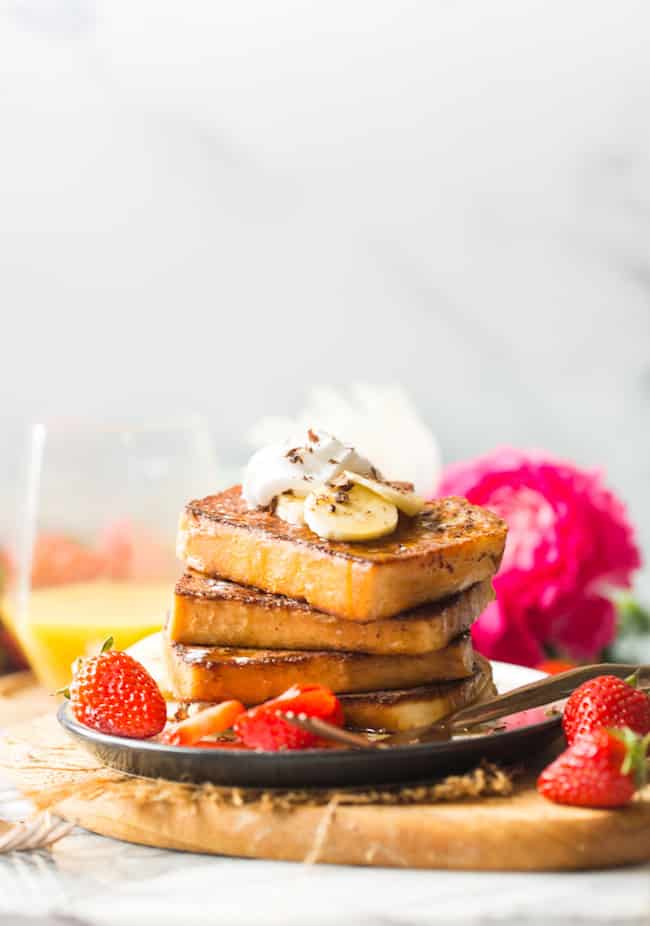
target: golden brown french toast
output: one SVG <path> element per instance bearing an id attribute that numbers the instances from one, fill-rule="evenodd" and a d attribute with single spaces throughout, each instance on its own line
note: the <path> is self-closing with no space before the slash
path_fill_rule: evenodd
<path id="1" fill-rule="evenodd" d="M 166 641 L 165 652 L 167 672 L 171 691 L 175 699 L 185 701 L 217 701 L 233 698 L 249 706 L 277 696 L 294 684 L 321 684 L 336 692 L 355 692 L 415 686 L 437 680 L 465 678 L 473 673 L 474 658 L 469 634 L 465 633 L 440 650 L 413 656 L 383 656 L 360 653 L 346 653 L 326 651 L 264 650 L 193 646 Z"/>
<path id="2" fill-rule="evenodd" d="M 435 723 L 450 714 L 464 707 L 496 695 L 491 666 L 487 660 L 476 653 L 473 674 L 468 678 L 456 681 L 438 682 L 409 689 L 371 692 L 356 694 L 344 694 L 339 696 L 344 710 L 346 726 L 354 729 L 378 731 L 399 732 Z"/>
<path id="3" fill-rule="evenodd" d="M 356 543 L 323 540 L 306 527 L 287 523 L 267 510 L 249 510 L 242 498 L 239 485 L 218 494 L 188 503 L 179 524 L 177 552 L 187 566 L 200 572 L 308 602 L 314 609 L 361 622 L 386 619 L 422 604 L 452 595 L 492 576 L 498 570 L 505 545 L 507 525 L 495 515 L 460 498 L 439 499 L 427 503 L 424 511 L 412 518 L 401 514 L 395 532 L 372 542 Z"/>
<path id="4" fill-rule="evenodd" d="M 344 707 L 347 725 L 359 729 L 397 731 L 406 730 L 436 722 L 450 713 L 495 694 L 491 668 L 487 660 L 475 652 L 473 674 L 465 679 L 447 682 L 437 682 L 409 689 L 376 691 L 339 696 Z M 174 698 L 170 685 L 164 655 L 167 643 L 159 632 L 144 639 L 130 648 L 129 652 L 144 665 L 155 678 L 166 700 L 173 702 Z"/>
<path id="5" fill-rule="evenodd" d="M 392 655 L 425 653 L 445 647 L 452 639 L 468 628 L 493 598 L 494 594 L 490 579 L 477 583 L 466 590 L 437 602 L 429 603 L 390 619 L 364 623 L 339 618 L 311 609 L 307 603 L 189 571 L 178 581 L 167 625 L 167 636 L 176 643 L 269 649 L 330 650 Z"/>

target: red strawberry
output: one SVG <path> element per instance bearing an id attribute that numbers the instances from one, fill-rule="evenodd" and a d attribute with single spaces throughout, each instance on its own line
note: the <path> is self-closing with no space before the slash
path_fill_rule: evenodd
<path id="1" fill-rule="evenodd" d="M 66 694 L 69 698 L 74 715 L 78 721 L 101 732 L 129 738 L 149 738 L 161 732 L 166 722 L 166 704 L 154 680 L 144 667 L 125 652 L 111 650 L 112 640 L 108 640 L 98 656 L 77 661 L 72 681 Z"/>
<path id="2" fill-rule="evenodd" d="M 319 745 L 320 741 L 317 736 L 292 725 L 282 718 L 281 713 L 290 712 L 319 718 L 338 726 L 343 726 L 343 711 L 339 700 L 329 689 L 316 685 L 294 685 L 278 697 L 252 708 L 237 718 L 233 729 L 242 743 L 253 748 L 273 751 L 305 749 Z"/>
<path id="3" fill-rule="evenodd" d="M 209 707 L 180 722 L 169 725 L 162 735 L 161 740 L 171 745 L 180 745 L 185 746 L 194 745 L 207 736 L 222 733 L 232 727 L 234 720 L 246 710 L 238 700 L 228 700 Z"/>
<path id="4" fill-rule="evenodd" d="M 563 726 L 567 742 L 571 744 L 581 735 L 600 727 L 627 727 L 642 736 L 650 732 L 650 697 L 636 687 L 636 676 L 626 681 L 610 675 L 603 675 L 590 680 L 584 683 L 574 691 L 568 700 L 563 715 Z"/>
<path id="5" fill-rule="evenodd" d="M 619 807 L 629 802 L 638 788 L 644 785 L 646 769 L 646 755 L 650 739 L 650 735 L 643 739 L 627 728 L 616 730 L 601 728 L 581 736 L 550 765 L 540 775 L 537 782 L 537 791 L 544 797 L 554 802 L 568 805 L 599 808 Z"/>

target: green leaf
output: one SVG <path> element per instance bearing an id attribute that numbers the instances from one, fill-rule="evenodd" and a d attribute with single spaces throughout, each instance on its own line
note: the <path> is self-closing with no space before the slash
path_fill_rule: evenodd
<path id="1" fill-rule="evenodd" d="M 642 738 L 628 727 L 608 729 L 609 734 L 620 741 L 625 745 L 626 754 L 620 769 L 622 775 L 634 775 L 636 788 L 640 789 L 645 785 L 647 774 L 647 764 L 646 760 L 650 738 L 650 734 Z"/>
<path id="2" fill-rule="evenodd" d="M 619 635 L 623 636 L 650 633 L 650 610 L 645 608 L 629 595 L 619 597 L 617 603 L 618 615 Z"/>

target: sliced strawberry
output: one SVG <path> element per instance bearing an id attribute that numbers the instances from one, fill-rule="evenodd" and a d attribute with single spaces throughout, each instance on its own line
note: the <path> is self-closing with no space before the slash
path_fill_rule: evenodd
<path id="1" fill-rule="evenodd" d="M 280 696 L 248 710 L 235 721 L 234 729 L 239 739 L 246 745 L 253 748 L 272 751 L 306 749 L 320 745 L 320 739 L 310 732 L 299 729 L 286 721 L 282 715 L 286 713 L 300 714 L 321 719 L 337 726 L 342 726 L 344 721 L 343 710 L 339 700 L 329 689 L 316 685 L 294 685 Z"/>
<path id="2" fill-rule="evenodd" d="M 170 745 L 180 745 L 184 746 L 193 745 L 207 736 L 222 733 L 231 728 L 237 717 L 245 711 L 244 707 L 238 700 L 228 700 L 205 709 L 178 723 L 168 725 L 161 736 L 161 741 Z"/>

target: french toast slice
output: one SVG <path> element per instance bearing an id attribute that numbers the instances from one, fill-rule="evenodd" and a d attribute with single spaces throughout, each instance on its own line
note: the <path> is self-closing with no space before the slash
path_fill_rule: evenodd
<path id="1" fill-rule="evenodd" d="M 470 677 L 461 680 L 434 683 L 409 689 L 338 695 L 344 710 L 346 726 L 357 730 L 400 732 L 435 723 L 457 710 L 496 695 L 490 663 L 482 656 L 475 654 L 474 672 Z"/>
<path id="2" fill-rule="evenodd" d="M 475 652 L 472 676 L 455 681 L 433 683 L 409 689 L 370 692 L 338 695 L 345 709 L 346 725 L 352 728 L 396 732 L 434 723 L 455 711 L 496 694 L 490 662 Z M 156 680 L 163 695 L 173 709 L 175 703 L 168 676 L 164 655 L 167 644 L 162 634 L 156 633 L 143 639 L 129 649 L 129 653 L 144 665 Z"/>
<path id="3" fill-rule="evenodd" d="M 336 692 L 355 692 L 416 686 L 436 680 L 448 680 L 470 677 L 473 671 L 474 659 L 470 636 L 466 633 L 453 640 L 446 648 L 425 654 L 406 656 L 385 656 L 357 653 L 322 651 L 268 650 L 194 646 L 166 641 L 165 652 L 167 675 L 172 694 L 176 700 L 213 702 L 228 699 L 236 699 L 247 705 L 256 704 L 279 695 L 294 684 L 321 684 Z"/>
<path id="4" fill-rule="evenodd" d="M 314 609 L 361 622 L 386 619 L 430 601 L 434 601 L 459 592 L 493 575 L 498 569 L 503 553 L 507 529 L 505 522 L 492 513 L 457 497 L 438 499 L 427 503 L 424 510 L 413 518 L 402 515 L 394 533 L 372 542 L 356 543 L 323 540 L 304 526 L 289 524 L 267 510 L 248 510 L 238 485 L 218 494 L 188 503 L 180 519 L 177 547 L 178 556 L 191 568 L 202 573 L 308 602 Z"/>
<path id="5" fill-rule="evenodd" d="M 339 618 L 311 609 L 306 603 L 189 571 L 178 581 L 166 629 L 169 640 L 180 643 L 268 649 L 329 650 L 372 653 L 384 655 L 416 655 L 443 648 L 455 637 L 468 628 L 494 597 L 491 580 L 484 580 L 455 595 L 385 620 L 363 623 Z"/>

